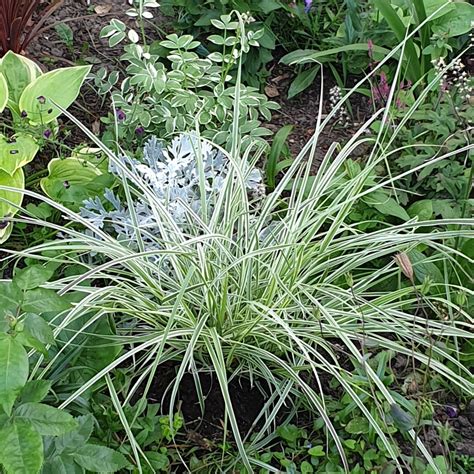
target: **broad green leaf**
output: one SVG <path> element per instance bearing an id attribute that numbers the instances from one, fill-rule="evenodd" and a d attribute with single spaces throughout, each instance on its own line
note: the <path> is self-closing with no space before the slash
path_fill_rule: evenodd
<path id="1" fill-rule="evenodd" d="M 77 423 L 77 427 L 73 430 L 56 438 L 55 443 L 56 452 L 60 454 L 71 454 L 77 451 L 81 447 L 86 444 L 92 433 L 94 425 L 94 417 L 90 414 L 86 415 L 80 416 L 75 419 Z"/>
<path id="2" fill-rule="evenodd" d="M 56 456 L 52 459 L 48 459 L 44 464 L 42 468 L 41 474 L 56 474 L 60 473 L 69 474 L 82 474 L 85 472 L 83 468 L 76 464 L 72 456 L 68 455 L 61 456 Z"/>
<path id="3" fill-rule="evenodd" d="M 7 105 L 9 93 L 8 92 L 8 85 L 6 81 L 5 76 L 0 71 L 0 113 L 2 113 L 6 106 Z"/>
<path id="4" fill-rule="evenodd" d="M 8 107 L 16 114 L 17 118 L 20 118 L 19 100 L 21 95 L 25 88 L 39 76 L 42 74 L 40 69 L 37 64 L 25 57 L 10 51 L 2 58 L 0 65 L 0 71 L 5 77 L 8 86 L 9 94 Z"/>
<path id="5" fill-rule="evenodd" d="M 58 436 L 73 430 L 77 427 L 77 423 L 71 415 L 65 411 L 45 404 L 31 402 L 20 405 L 15 411 L 15 419 L 19 418 L 32 425 L 41 435 L 52 436 Z"/>
<path id="6" fill-rule="evenodd" d="M 451 0 L 423 0 L 423 4 L 425 9 L 426 17 L 430 17 L 430 21 L 431 21 L 444 15 L 453 10 L 454 10 L 454 5 Z"/>
<path id="7" fill-rule="evenodd" d="M 8 313 L 15 314 L 22 300 L 22 293 L 18 287 L 14 282 L 8 281 L 0 281 L 0 320 L 4 320 L 5 317 Z"/>
<path id="8" fill-rule="evenodd" d="M 392 417 L 394 423 L 400 431 L 405 432 L 410 430 L 415 427 L 415 420 L 413 416 L 409 413 L 405 411 L 397 404 L 392 404 L 390 407 L 390 413 Z"/>
<path id="9" fill-rule="evenodd" d="M 46 396 L 51 387 L 51 382 L 47 380 L 38 379 L 40 380 L 31 380 L 27 382 L 21 391 L 20 397 L 20 401 L 23 403 L 33 402 L 38 403 L 42 401 Z"/>
<path id="10" fill-rule="evenodd" d="M 467 33 L 471 31 L 474 20 L 474 6 L 466 2 L 456 2 L 452 4 L 454 8 L 445 15 L 435 21 L 436 25 L 443 28 L 448 33 L 449 37 L 456 37 Z"/>
<path id="11" fill-rule="evenodd" d="M 400 206 L 394 199 L 390 197 L 384 192 L 375 191 L 369 195 L 364 198 L 364 202 L 378 211 L 383 214 L 397 217 L 402 220 L 406 221 L 410 219 L 410 217 L 403 207 Z"/>
<path id="12" fill-rule="evenodd" d="M 77 463 L 86 469 L 93 472 L 115 472 L 126 467 L 129 464 L 126 458 L 120 453 L 109 448 L 102 446 L 88 444 L 78 449 L 78 451 L 74 454 L 74 458 Z"/>
<path id="13" fill-rule="evenodd" d="M 357 417 L 349 421 L 345 428 L 345 431 L 351 434 L 357 434 L 368 433 L 369 429 L 369 423 L 366 417 Z"/>
<path id="14" fill-rule="evenodd" d="M 20 110 L 26 112 L 29 120 L 32 124 L 46 124 L 57 118 L 62 112 L 55 104 L 66 110 L 76 99 L 82 85 L 91 68 L 90 66 L 78 66 L 76 67 L 64 68 L 51 71 L 37 78 L 25 88 L 20 98 L 19 105 Z"/>
<path id="15" fill-rule="evenodd" d="M 48 176 L 40 181 L 42 191 L 57 202 L 68 203 L 75 203 L 78 208 L 80 203 L 91 197 L 103 194 L 104 189 L 113 185 L 114 179 L 112 175 L 105 173 L 98 165 L 96 160 L 86 159 L 75 157 L 63 159 L 52 159 L 48 166 Z"/>
<path id="16" fill-rule="evenodd" d="M 432 262 L 428 261 L 428 257 L 421 252 L 415 249 L 407 252 L 407 254 L 412 264 L 415 275 L 418 281 L 423 282 L 427 276 L 435 283 L 443 283 L 444 281 L 443 275 L 439 268 Z"/>
<path id="17" fill-rule="evenodd" d="M 298 74 L 291 84 L 288 91 L 288 99 L 290 99 L 302 92 L 312 84 L 319 70 L 319 65 L 316 65 L 306 70 L 305 70 Z"/>
<path id="18" fill-rule="evenodd" d="M 33 313 L 28 313 L 25 317 L 23 321 L 24 327 L 23 332 L 27 334 L 30 337 L 32 337 L 44 344 L 49 344 L 54 345 L 55 341 L 52 329 L 48 323 L 44 319 L 38 315 Z"/>
<path id="19" fill-rule="evenodd" d="M 433 204 L 432 200 L 421 200 L 414 203 L 409 207 L 407 211 L 410 217 L 418 216 L 420 221 L 428 220 L 432 219 L 433 215 Z"/>
<path id="20" fill-rule="evenodd" d="M 20 192 L 4 190 L 0 189 L 0 224 L 3 217 L 12 216 L 16 214 L 23 200 L 23 193 Z M 21 190 L 24 190 L 24 174 L 22 169 L 18 169 L 12 176 L 5 172 L 0 170 L 0 187 L 3 186 L 14 188 Z M 0 243 L 2 242 L 1 237 L 2 224 L 0 227 Z"/>
<path id="21" fill-rule="evenodd" d="M 38 152 L 39 148 L 34 139 L 29 135 L 23 134 L 19 134 L 9 140 L 6 139 L 6 137 L 0 136 L 0 170 L 6 172 L 12 177 L 17 170 L 33 160 Z"/>
<path id="22" fill-rule="evenodd" d="M 144 453 L 146 457 L 151 464 L 154 469 L 159 472 L 162 471 L 169 472 L 169 467 L 170 461 L 167 455 L 159 452 L 153 451 L 148 451 Z"/>
<path id="23" fill-rule="evenodd" d="M 28 376 L 29 368 L 28 357 L 26 352 L 22 345 L 11 336 L 4 334 L 0 334 L 0 405 L 9 416 L 14 403 L 21 390 L 26 383 Z"/>
<path id="24" fill-rule="evenodd" d="M 298 426 L 291 424 L 287 424 L 289 425 L 284 425 L 277 428 L 277 433 L 280 437 L 281 438 L 288 442 L 293 443 L 297 441 L 301 436 L 301 429 L 297 427 Z"/>
<path id="25" fill-rule="evenodd" d="M 308 450 L 308 454 L 312 455 L 310 456 L 318 457 L 325 456 L 326 454 L 323 446 L 319 445 L 313 447 Z"/>
<path id="26" fill-rule="evenodd" d="M 41 435 L 35 430 L 33 426 L 21 420 L 15 420 L 14 422 L 0 430 L 0 464 L 3 464 L 7 474 L 35 474 L 39 473 L 43 462 L 43 445 Z"/>
<path id="27" fill-rule="evenodd" d="M 33 265 L 27 267 L 23 269 L 18 269 L 15 274 L 14 279 L 15 282 L 18 287 L 24 290 L 34 289 L 38 287 L 49 280 L 54 274 L 54 270 L 50 268 L 46 267 L 42 265 Z"/>
<path id="28" fill-rule="evenodd" d="M 50 289 L 39 288 L 37 289 L 30 290 L 25 293 L 25 298 L 22 307 L 23 311 L 40 314 L 47 312 L 60 312 L 65 310 L 69 307 L 69 303 L 63 298 L 58 295 L 55 291 Z"/>

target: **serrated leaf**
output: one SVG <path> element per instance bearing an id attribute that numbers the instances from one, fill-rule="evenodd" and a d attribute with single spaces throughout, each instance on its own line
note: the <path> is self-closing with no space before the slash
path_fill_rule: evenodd
<path id="1" fill-rule="evenodd" d="M 73 455 L 74 459 L 79 465 L 92 472 L 115 472 L 126 467 L 129 464 L 126 458 L 120 453 L 107 447 L 89 444 L 82 447 Z"/>
<path id="2" fill-rule="evenodd" d="M 76 429 L 56 438 L 55 441 L 56 452 L 60 454 L 71 454 L 75 452 L 84 445 L 85 445 L 92 433 L 94 425 L 94 417 L 90 414 L 86 415 L 80 416 L 75 419 L 77 423 Z"/>
<path id="3" fill-rule="evenodd" d="M 21 391 L 20 397 L 20 401 L 23 403 L 34 402 L 38 403 L 42 401 L 46 396 L 51 387 L 51 382 L 47 380 L 32 380 L 27 382 Z"/>
<path id="4" fill-rule="evenodd" d="M 76 428 L 77 424 L 72 415 L 63 410 L 58 409 L 45 404 L 31 402 L 20 405 L 15 411 L 15 418 L 25 419 L 24 421 L 31 424 L 40 434 L 48 436 L 57 436 L 68 432 Z"/>
<path id="5" fill-rule="evenodd" d="M 29 424 L 21 420 L 15 420 L 14 422 L 0 430 L 0 464 L 3 464 L 7 474 L 35 474 L 39 473 L 43 462 L 43 445 L 41 435 Z"/>
<path id="6" fill-rule="evenodd" d="M 26 352 L 22 345 L 11 336 L 4 334 L 0 334 L 0 405 L 9 416 L 14 403 L 21 390 L 26 383 L 28 377 L 29 369 L 28 357 Z"/>

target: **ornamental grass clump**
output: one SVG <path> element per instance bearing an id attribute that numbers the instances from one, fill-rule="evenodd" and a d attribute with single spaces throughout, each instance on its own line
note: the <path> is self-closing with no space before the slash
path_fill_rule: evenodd
<path id="1" fill-rule="evenodd" d="M 81 292 L 72 310 L 53 321 L 56 333 L 70 335 L 36 375 L 44 377 L 60 368 L 63 359 L 96 321 L 111 320 L 117 332 L 108 341 L 123 348 L 119 356 L 78 387 L 60 406 L 68 407 L 104 378 L 120 413 L 131 400 L 147 396 L 153 381 L 160 378 L 163 364 L 172 360 L 178 367 L 164 410 L 172 414 L 177 405 L 180 383 L 187 372 L 193 375 L 202 410 L 207 405 L 198 374 L 211 373 L 219 387 L 225 404 L 224 432 L 230 431 L 247 472 L 276 469 L 253 456 L 276 439 L 275 426 L 282 410 L 291 416 L 303 407 L 314 411 L 324 420 L 325 432 L 332 437 L 345 469 L 349 471 L 343 444 L 326 409 L 326 378 L 333 380 L 353 402 L 353 408 L 366 418 L 399 473 L 404 462 L 388 428 L 391 419 L 405 413 L 371 364 L 372 356 L 387 349 L 413 360 L 413 366 L 429 377 L 435 376 L 470 394 L 474 390 L 469 371 L 459 356 L 459 341 L 473 339 L 473 318 L 451 295 L 461 289 L 472 296 L 466 285 L 465 255 L 449 246 L 455 241 L 473 237 L 473 219 L 422 220 L 415 218 L 368 233 L 349 223 L 348 215 L 363 196 L 395 185 L 406 173 L 417 172 L 437 161 L 468 151 L 468 147 L 442 154 L 404 174 L 373 182 L 374 169 L 387 161 L 388 140 L 397 132 L 388 119 L 388 108 L 375 113 L 344 146 L 331 145 L 315 177 L 311 175 L 312 162 L 321 132 L 337 114 L 344 98 L 324 120 L 319 110 L 315 133 L 271 194 L 255 197 L 248 189 L 260 157 L 253 146 L 240 150 L 238 123 L 234 127 L 234 142 L 230 154 L 197 137 L 189 138 L 194 169 L 198 170 L 199 206 L 180 197 L 179 220 L 170 201 L 161 199 L 146 173 L 136 173 L 76 120 L 76 124 L 105 152 L 120 178 L 130 229 L 124 242 L 123 233 L 113 227 L 115 217 L 109 215 L 111 230 L 87 214 L 77 214 L 45 198 L 41 198 L 88 231 L 70 225 L 62 227 L 26 216 L 14 220 L 52 227 L 62 237 L 29 249 L 24 255 L 32 258 L 54 253 L 58 262 L 83 266 L 82 275 L 62 277 L 49 286 L 64 294 Z M 266 401 L 251 429 L 242 433 L 229 390 L 229 381 L 245 377 L 263 393 Z M 225 160 L 226 171 L 216 188 L 206 180 L 206 151 Z M 424 248 L 435 256 L 412 261 L 413 283 L 405 281 L 395 259 Z M 139 472 L 147 460 L 130 428 L 132 421 L 121 416 Z M 370 148 L 364 169 L 352 174 L 349 157 L 361 145 Z M 355 365 L 363 366 L 369 389 L 360 390 L 358 375 L 339 357 L 342 350 Z M 405 431 L 437 473 L 437 466 L 411 425 Z M 127 366 L 132 378 L 126 386 L 113 382 L 117 368 Z M 152 227 L 142 226 L 135 202 L 145 203 Z M 431 282 L 426 269 L 435 264 L 445 277 Z M 364 132 L 378 119 L 381 125 L 375 139 Z M 220 468 L 232 468 L 238 460 L 234 458 Z M 417 104 L 405 112 L 409 118 Z"/>
<path id="2" fill-rule="evenodd" d="M 44 25 L 46 20 L 63 4 L 63 0 L 53 0 L 46 2 L 39 0 L 0 0 L 0 58 L 10 50 L 16 53 L 20 53 L 24 52 L 30 43 L 39 32 Z M 41 4 L 46 3 L 46 5 Z"/>

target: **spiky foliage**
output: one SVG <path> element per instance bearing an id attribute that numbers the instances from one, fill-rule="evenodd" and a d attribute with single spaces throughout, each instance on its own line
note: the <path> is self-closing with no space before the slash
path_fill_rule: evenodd
<path id="1" fill-rule="evenodd" d="M 52 0 L 43 6 L 43 0 L 0 0 L 0 57 L 10 50 L 19 53 L 24 51 L 40 30 L 49 16 L 63 4 L 63 0 Z"/>

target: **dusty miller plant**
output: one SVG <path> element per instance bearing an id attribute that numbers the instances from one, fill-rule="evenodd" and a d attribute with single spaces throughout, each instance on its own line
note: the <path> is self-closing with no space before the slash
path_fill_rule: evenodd
<path id="1" fill-rule="evenodd" d="M 159 248 L 160 231 L 161 227 L 153 210 L 153 206 L 162 206 L 167 209 L 168 214 L 177 226 L 186 231 L 195 219 L 202 219 L 213 214 L 213 203 L 222 189 L 229 170 L 229 162 L 225 155 L 205 141 L 192 135 L 183 134 L 174 139 L 169 146 L 165 146 L 155 137 L 150 138 L 144 146 L 142 161 L 124 155 L 120 157 L 122 168 L 111 163 L 110 171 L 122 180 L 131 175 L 147 186 L 152 194 L 146 196 L 138 194 L 131 199 L 123 201 L 119 195 L 110 189 L 106 189 L 103 198 L 97 197 L 84 201 L 84 206 L 81 211 L 82 216 L 99 228 L 110 227 L 117 234 L 119 239 L 136 248 L 140 238 L 147 250 Z M 265 192 L 261 172 L 255 167 L 247 177 L 245 185 L 250 198 L 257 201 Z M 207 203 L 203 211 L 202 203 Z"/>

